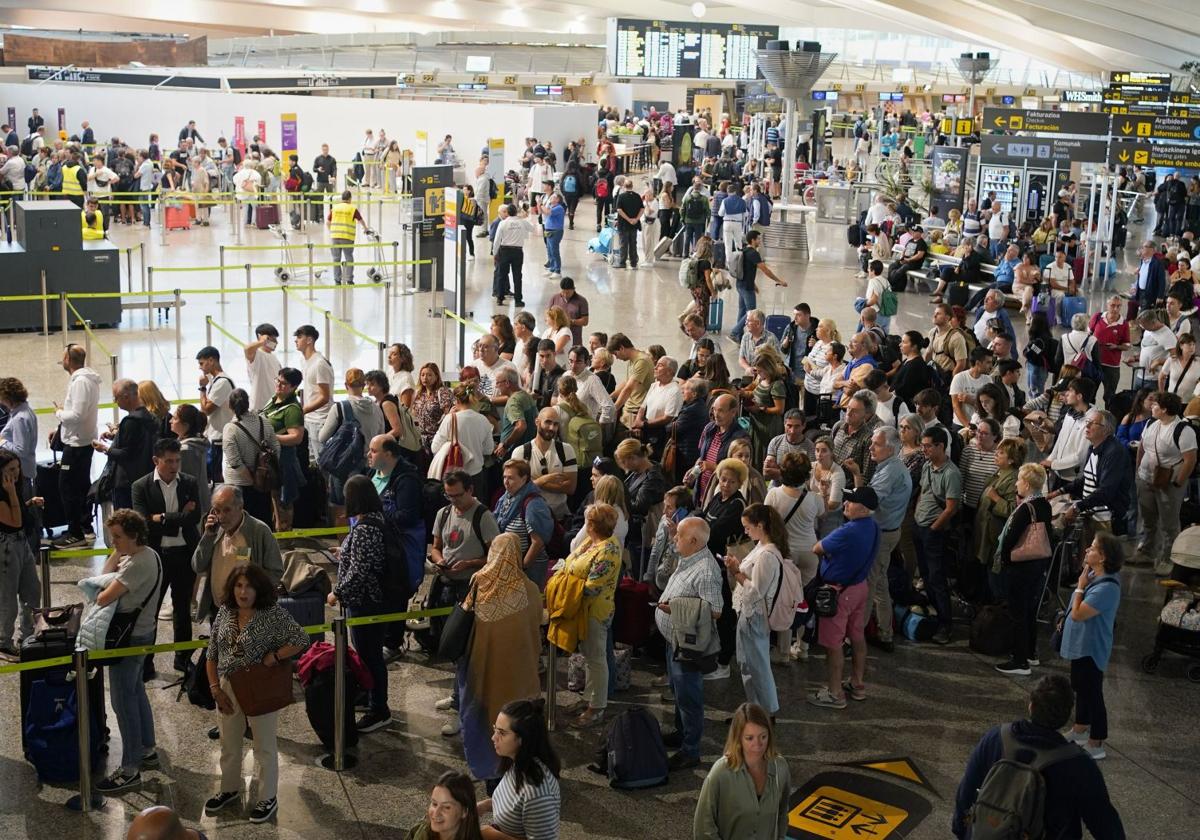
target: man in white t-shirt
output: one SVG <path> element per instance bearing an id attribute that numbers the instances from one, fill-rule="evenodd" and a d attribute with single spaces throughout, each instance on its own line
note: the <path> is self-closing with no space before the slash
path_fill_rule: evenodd
<path id="1" fill-rule="evenodd" d="M 1191 425 L 1182 418 L 1183 402 L 1177 394 L 1160 391 L 1152 408 L 1153 419 L 1145 426 L 1136 455 L 1137 460 L 1136 481 L 1138 504 L 1144 523 L 1145 540 L 1138 545 L 1134 562 L 1154 562 L 1156 574 L 1169 574 L 1171 570 L 1171 548 L 1181 527 L 1179 512 L 1186 490 L 1186 485 L 1197 461 L 1197 435 Z M 1171 468 L 1170 479 L 1165 487 L 1155 487 L 1154 476 L 1158 467 Z"/>
<path id="2" fill-rule="evenodd" d="M 1139 315 L 1137 322 L 1143 331 L 1137 363 L 1142 370 L 1142 382 L 1150 382 L 1159 366 L 1165 361 L 1170 350 L 1177 346 L 1177 338 L 1174 332 L 1158 318 L 1157 310 L 1146 310 Z M 1142 387 L 1136 380 L 1133 387 Z"/>
<path id="3" fill-rule="evenodd" d="M 233 177 L 233 182 L 236 189 L 236 199 L 247 203 L 247 213 L 246 224 L 251 224 L 253 220 L 254 208 L 253 200 L 256 199 L 262 184 L 262 177 L 249 160 L 243 159 Z"/>
<path id="4" fill-rule="evenodd" d="M 221 367 L 219 351 L 215 347 L 205 346 L 197 354 L 196 358 L 202 374 L 199 381 L 199 409 L 208 417 L 205 435 L 209 442 L 208 461 L 208 477 L 215 484 L 223 483 L 222 445 L 224 428 L 233 417 L 233 413 L 229 406 L 230 395 L 234 389 L 234 383 Z"/>
<path id="5" fill-rule="evenodd" d="M 322 446 L 317 438 L 333 404 L 333 388 L 334 376 L 332 366 L 315 348 L 320 333 L 314 326 L 306 324 L 298 327 L 294 333 L 295 348 L 305 358 L 302 366 L 303 380 L 303 397 L 304 425 L 308 434 L 311 458 L 316 462 Z"/>
<path id="6" fill-rule="evenodd" d="M 965 428 L 971 426 L 978 392 L 992 380 L 990 375 L 994 360 L 990 351 L 982 347 L 976 347 L 969 356 L 970 366 L 953 377 L 949 391 L 955 418 L 959 425 Z"/>
<path id="7" fill-rule="evenodd" d="M 681 387 L 674 377 L 678 369 L 678 364 L 672 357 L 662 356 L 654 365 L 653 374 L 654 378 L 648 389 L 642 404 L 630 428 L 635 434 L 639 434 L 645 441 L 655 444 L 661 442 L 663 431 L 678 415 L 682 407 L 683 399 Z M 659 446 L 655 445 L 655 450 L 661 450 Z"/>
<path id="8" fill-rule="evenodd" d="M 255 341 L 245 345 L 244 350 L 250 382 L 250 407 L 253 412 L 261 411 L 274 397 L 277 377 L 282 367 L 281 362 L 274 352 L 277 347 L 279 334 L 277 328 L 269 323 L 262 323 L 255 330 Z"/>
<path id="9" fill-rule="evenodd" d="M 480 375 L 480 389 L 483 395 L 494 402 L 493 398 L 497 396 L 495 381 L 496 374 L 506 367 L 515 369 L 515 365 L 499 355 L 499 349 L 498 340 L 492 334 L 487 334 L 480 337 L 477 343 L 478 356 L 473 362 Z M 506 400 L 500 399 L 501 405 Z"/>
<path id="10" fill-rule="evenodd" d="M 992 257 L 995 261 L 1007 246 L 1009 232 L 1009 215 L 1005 213 L 1003 204 L 999 202 L 993 202 L 991 206 L 991 215 L 988 221 L 988 237 L 990 244 L 990 252 Z"/>
<path id="11" fill-rule="evenodd" d="M 511 454 L 512 459 L 525 461 L 529 463 L 533 483 L 538 486 L 555 519 L 561 521 L 570 516 L 566 500 L 574 494 L 577 487 L 578 469 L 575 451 L 572 446 L 559 438 L 560 418 L 557 409 L 548 406 L 539 412 L 536 419 L 536 435 L 533 440 L 514 449 Z"/>
<path id="12" fill-rule="evenodd" d="M 542 199 L 545 181 L 554 182 L 554 172 L 544 158 L 538 157 L 531 166 L 529 173 L 529 192 L 531 208 L 537 208 Z"/>

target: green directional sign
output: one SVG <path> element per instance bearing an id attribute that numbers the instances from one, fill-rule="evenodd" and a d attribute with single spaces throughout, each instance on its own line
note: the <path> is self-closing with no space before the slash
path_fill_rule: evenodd
<path id="1" fill-rule="evenodd" d="M 1189 142 L 1200 142 L 1200 118 L 1161 116 L 1116 116 L 1113 121 L 1112 131 L 1114 137 L 1142 140 L 1169 140 Z"/>

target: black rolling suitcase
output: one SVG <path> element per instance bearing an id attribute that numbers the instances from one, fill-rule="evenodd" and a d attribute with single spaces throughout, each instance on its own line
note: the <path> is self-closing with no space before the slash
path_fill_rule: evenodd
<path id="1" fill-rule="evenodd" d="M 278 604 L 283 608 L 303 627 L 317 625 L 326 623 L 325 610 L 326 596 L 318 590 L 310 590 L 293 596 L 286 595 L 278 597 Z M 315 642 L 324 641 L 324 633 L 310 634 L 310 641 Z"/>
<path id="2" fill-rule="evenodd" d="M 40 496 L 44 499 L 44 505 L 41 511 L 42 527 L 47 530 L 68 525 L 67 518 L 59 490 L 59 476 L 62 467 L 55 452 L 53 459 L 50 463 L 39 462 L 36 467 L 35 488 L 35 495 Z"/>

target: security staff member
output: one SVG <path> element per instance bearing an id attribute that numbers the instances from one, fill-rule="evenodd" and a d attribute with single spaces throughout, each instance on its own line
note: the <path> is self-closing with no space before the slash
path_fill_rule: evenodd
<path id="1" fill-rule="evenodd" d="M 86 173 L 80 162 L 77 152 L 72 152 L 70 160 L 61 167 L 62 179 L 61 193 L 64 198 L 73 202 L 82 210 L 84 205 L 84 197 L 86 190 Z"/>
<path id="2" fill-rule="evenodd" d="M 342 193 L 340 202 L 334 204 L 328 218 L 331 233 L 334 268 L 334 283 L 341 285 L 344 274 L 347 283 L 353 284 L 353 253 L 356 234 L 356 223 L 362 225 L 365 232 L 370 233 L 362 216 L 351 202 L 352 194 L 347 190 Z"/>
<path id="3" fill-rule="evenodd" d="M 105 238 L 104 219 L 95 198 L 87 198 L 86 209 L 81 211 L 82 225 L 82 236 L 84 240 L 100 240 Z"/>

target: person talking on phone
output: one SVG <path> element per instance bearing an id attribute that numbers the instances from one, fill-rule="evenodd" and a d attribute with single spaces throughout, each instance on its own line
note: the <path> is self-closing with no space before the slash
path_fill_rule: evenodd
<path id="1" fill-rule="evenodd" d="M 239 564 L 249 564 L 261 567 L 271 580 L 273 586 L 277 586 L 282 576 L 282 560 L 278 543 L 267 524 L 245 513 L 242 491 L 234 485 L 221 485 L 212 493 L 210 510 L 204 521 L 204 527 L 192 558 L 192 568 L 198 574 L 207 573 L 207 584 L 199 596 L 198 620 L 212 620 L 224 594 L 230 572 Z"/>
<path id="2" fill-rule="evenodd" d="M 276 380 L 282 367 L 280 360 L 275 354 L 279 337 L 278 329 L 271 323 L 262 323 L 255 328 L 255 340 L 243 347 L 250 381 L 250 406 L 252 411 L 259 412 L 271 402 L 275 395 Z"/>

